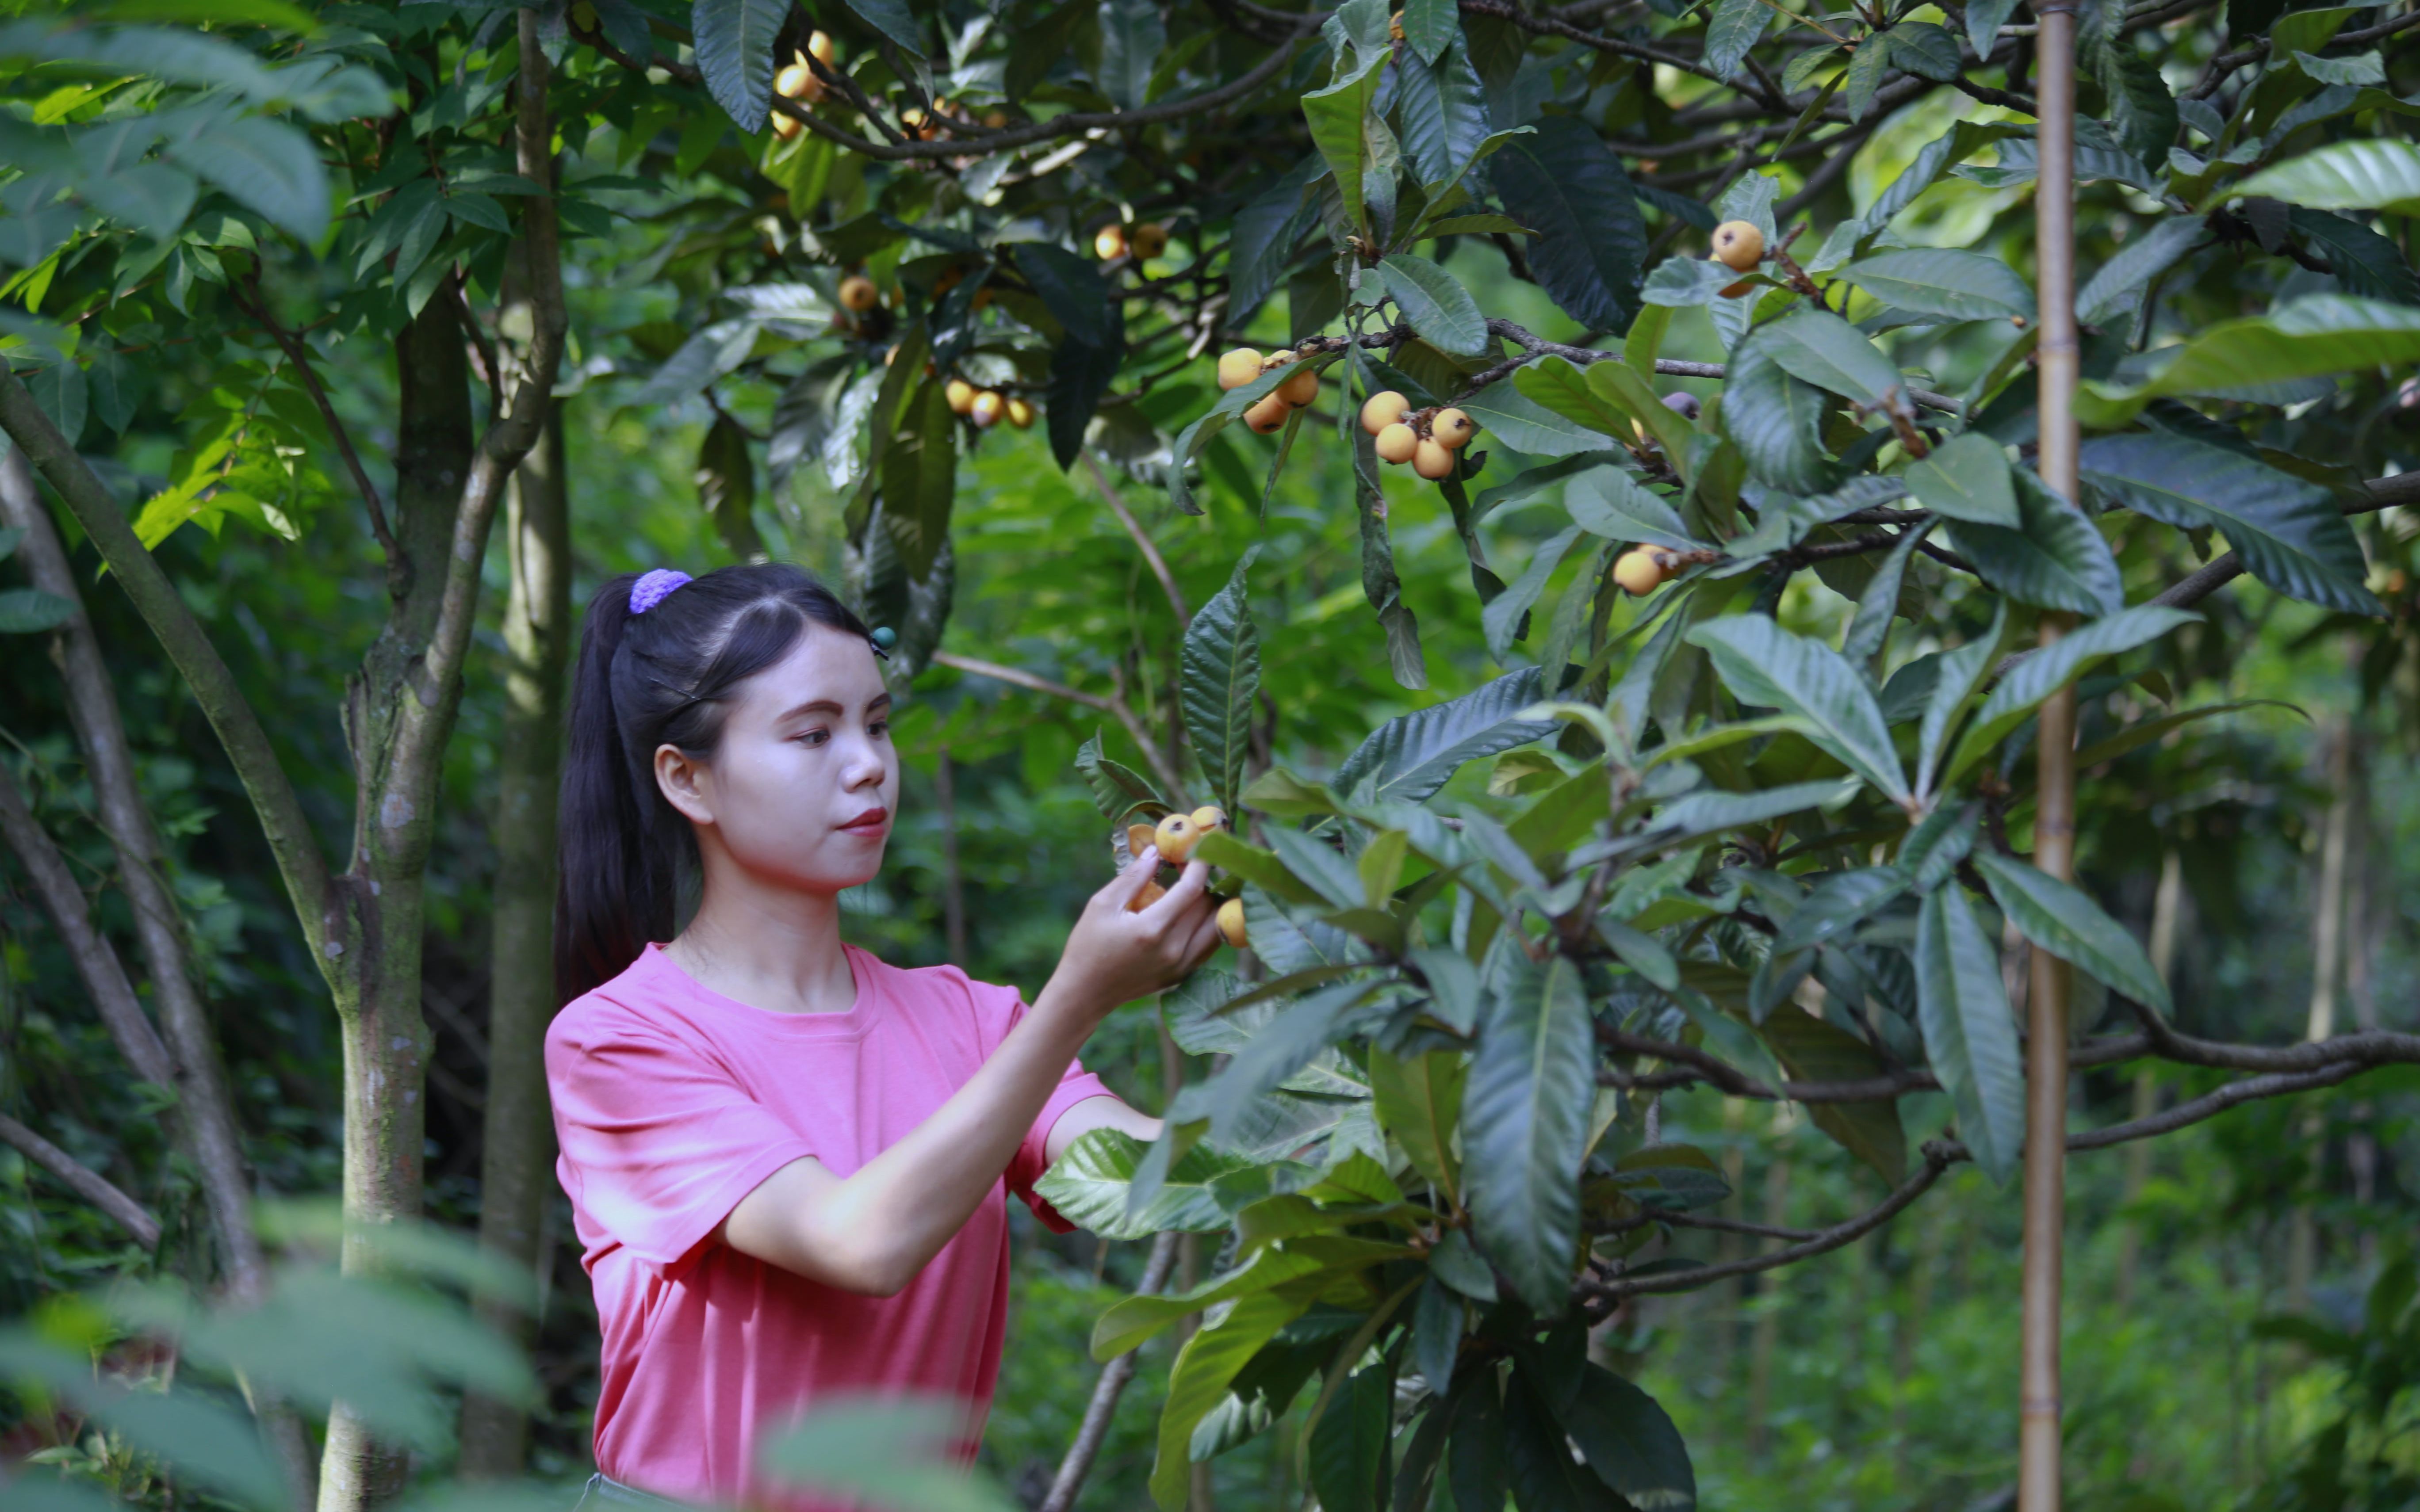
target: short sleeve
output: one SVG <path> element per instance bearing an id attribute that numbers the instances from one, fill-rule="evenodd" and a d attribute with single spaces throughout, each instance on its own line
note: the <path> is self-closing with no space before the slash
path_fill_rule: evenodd
<path id="1" fill-rule="evenodd" d="M 750 1095 L 709 1053 L 646 1027 L 592 1023 L 569 1033 L 561 1020 L 547 1042 L 548 1075 L 562 1161 L 579 1183 L 574 1197 L 590 1219 L 636 1256 L 667 1270 L 690 1258 L 743 1197 L 783 1165 L 815 1153 L 807 1141 Z"/>
<path id="2" fill-rule="evenodd" d="M 1054 1232 L 1071 1232 L 1075 1227 L 1032 1189 L 1048 1166 L 1047 1143 L 1053 1127 L 1070 1107 L 1090 1098 L 1115 1095 L 1098 1075 L 1088 1072 L 1078 1058 L 1071 1061 L 1056 1088 L 1025 1135 L 1005 1174 L 1008 1189 L 1026 1202 L 1045 1227 Z M 1025 1004 L 1012 990 L 996 988 L 987 990 L 1005 999 L 995 1011 L 1005 1012 L 1006 1024 L 999 1039 L 1025 1016 Z"/>

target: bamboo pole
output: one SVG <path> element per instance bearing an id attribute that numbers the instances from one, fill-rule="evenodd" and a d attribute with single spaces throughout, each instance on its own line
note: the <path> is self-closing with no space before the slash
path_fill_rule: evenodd
<path id="1" fill-rule="evenodd" d="M 2024 1164 L 2019 1512 L 2056 1512 L 2061 1504 L 2060 1369 L 2068 980 L 2066 964 L 2040 949 L 2032 951 L 2027 1006 L 2027 1116 Z M 2051 487 L 2071 500 L 2077 492 L 2077 428 L 2072 404 L 2080 360 L 2073 313 L 2074 0 L 2049 0 L 2038 6 L 2039 176 L 2037 184 L 2038 301 L 2041 329 L 2038 361 L 2040 475 Z M 2054 877 L 2068 881 L 2073 872 L 2075 696 L 2071 684 L 2041 706 L 2039 727 L 2035 865 Z M 2045 644 L 2064 634 L 2065 624 L 2051 616 L 2040 631 Z"/>

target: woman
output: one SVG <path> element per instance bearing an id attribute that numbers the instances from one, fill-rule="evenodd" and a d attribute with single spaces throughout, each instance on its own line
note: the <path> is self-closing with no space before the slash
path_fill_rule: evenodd
<path id="1" fill-rule="evenodd" d="M 839 895 L 877 872 L 897 799 L 899 767 L 873 637 L 834 596 L 796 567 L 754 564 L 690 578 L 662 569 L 609 582 L 590 604 L 576 676 L 563 797 L 556 978 L 567 998 L 545 1046 L 565 1188 L 572 1200 L 604 1336 L 594 1443 L 602 1489 L 726 1504 L 766 1501 L 753 1461 L 760 1441 L 819 1399 L 866 1394 L 940 1393 L 969 1404 L 970 1449 L 998 1373 L 1007 1297 L 1006 1189 L 1017 1191 L 1053 1228 L 1067 1228 L 1031 1191 L 1047 1164 L 1086 1130 L 1112 1126 L 1149 1139 L 1158 1131 L 1076 1062 L 1076 1052 L 1109 1011 L 1184 978 L 1218 943 L 1199 862 L 1149 908 L 1127 912 L 1156 867 L 1136 864 L 1090 900 L 1047 985 L 1032 1004 L 949 967 L 899 970 L 841 942 Z M 686 865 L 701 885 L 694 918 L 675 936 L 676 887 Z"/>

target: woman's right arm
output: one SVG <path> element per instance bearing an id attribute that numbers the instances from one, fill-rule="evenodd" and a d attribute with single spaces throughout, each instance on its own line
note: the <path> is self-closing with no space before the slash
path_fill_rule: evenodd
<path id="1" fill-rule="evenodd" d="M 1149 854 L 1090 899 L 1053 977 L 1016 1026 L 970 1080 L 908 1135 L 845 1179 L 810 1157 L 783 1165 L 737 1203 L 720 1230 L 733 1249 L 845 1290 L 887 1297 L 902 1289 L 961 1228 L 1000 1178 L 1091 1032 L 1114 1008 L 1179 981 L 1216 949 L 1219 936 L 1204 894 L 1206 868 L 1195 861 L 1164 897 L 1137 913 L 1126 909 L 1156 870 Z"/>

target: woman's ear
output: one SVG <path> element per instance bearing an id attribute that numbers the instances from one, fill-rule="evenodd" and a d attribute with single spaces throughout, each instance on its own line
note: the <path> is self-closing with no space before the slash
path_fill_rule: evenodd
<path id="1" fill-rule="evenodd" d="M 696 825 L 709 825 L 715 822 L 706 766 L 671 744 L 659 746 L 654 757 L 654 774 L 660 795 L 671 807 Z"/>

